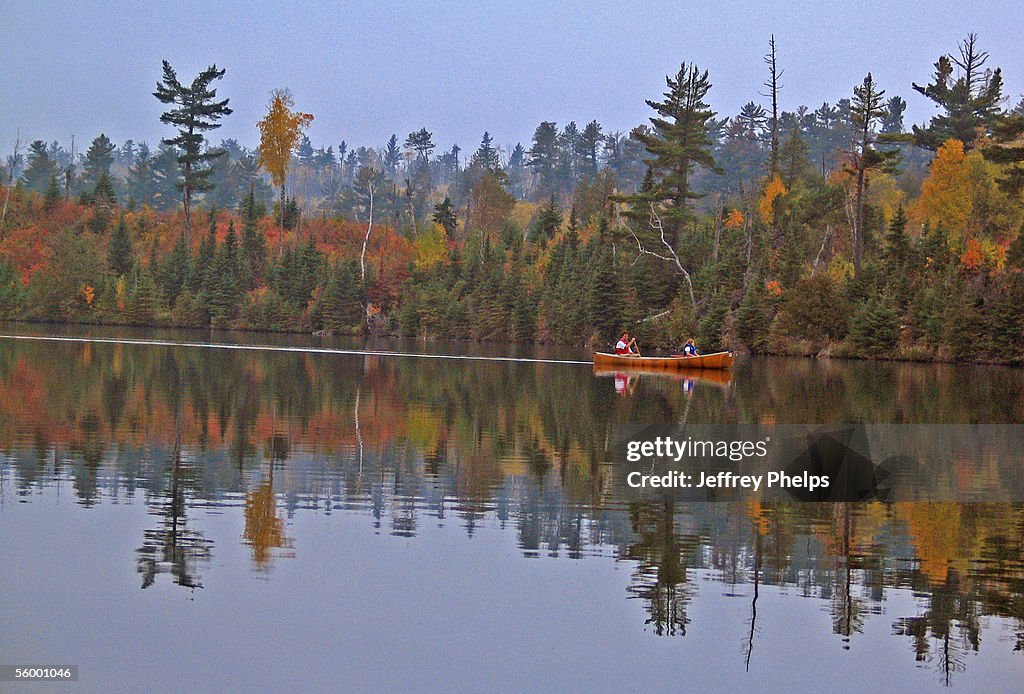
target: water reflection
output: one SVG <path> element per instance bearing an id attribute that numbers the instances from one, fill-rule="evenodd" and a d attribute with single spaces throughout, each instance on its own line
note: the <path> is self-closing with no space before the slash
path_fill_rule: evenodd
<path id="1" fill-rule="evenodd" d="M 688 503 L 626 500 L 613 482 L 613 467 L 605 455 L 611 430 L 617 423 L 882 421 L 907 422 L 1020 422 L 1024 376 L 1012 370 L 754 360 L 728 378 L 674 380 L 629 373 L 625 394 L 612 377 L 595 377 L 588 367 L 263 353 L 116 345 L 4 343 L 0 347 L 0 476 L 22 500 L 69 479 L 81 507 L 143 497 L 153 520 L 134 556 L 145 589 L 166 573 L 179 586 L 197 589 L 218 548 L 242 542 L 260 574 L 301 550 L 302 536 L 289 522 L 302 512 L 363 518 L 374 531 L 403 538 L 418 537 L 425 524 L 458 527 L 470 538 L 484 525 L 495 524 L 514 536 L 525 557 L 607 557 L 629 563 L 631 576 L 626 594 L 596 596 L 603 600 L 635 600 L 645 608 L 644 629 L 661 636 L 686 636 L 706 572 L 725 596 L 748 603 L 743 655 L 746 667 L 758 656 L 759 604 L 766 586 L 780 587 L 788 600 L 812 597 L 828 608 L 833 634 L 849 649 L 872 619 L 889 619 L 892 634 L 948 684 L 982 646 L 985 629 L 1009 626 L 1015 652 L 1024 651 L 1024 507 L 1018 504 L 884 503 Z M 241 537 L 211 534 L 198 511 L 211 508 L 241 516 Z M 917 610 L 895 616 L 883 608 L 892 590 L 913 590 Z"/>

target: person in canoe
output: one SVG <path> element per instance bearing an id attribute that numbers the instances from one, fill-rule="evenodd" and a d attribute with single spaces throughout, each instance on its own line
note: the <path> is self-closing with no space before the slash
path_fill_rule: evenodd
<path id="1" fill-rule="evenodd" d="M 690 357 L 701 356 L 695 345 L 694 339 L 689 338 L 683 347 L 682 352 L 684 356 Z"/>
<path id="2" fill-rule="evenodd" d="M 638 352 L 635 350 L 636 342 L 635 338 L 631 338 L 628 331 L 623 331 L 622 335 L 615 346 L 615 355 L 632 355 Z"/>

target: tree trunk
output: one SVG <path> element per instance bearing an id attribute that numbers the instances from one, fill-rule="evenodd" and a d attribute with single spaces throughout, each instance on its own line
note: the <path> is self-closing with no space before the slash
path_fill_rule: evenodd
<path id="1" fill-rule="evenodd" d="M 778 123 L 778 103 L 779 79 L 782 75 L 777 71 L 775 39 L 773 34 L 770 39 L 770 52 L 765 57 L 765 61 L 768 65 L 770 73 L 769 82 L 765 84 L 770 90 L 772 105 L 769 174 L 772 178 L 778 171 L 779 130 Z"/>
<path id="2" fill-rule="evenodd" d="M 279 220 L 278 247 L 279 256 L 281 255 L 283 248 L 284 225 L 285 207 L 285 185 L 283 182 L 280 188 L 279 211 Z"/>
<path id="3" fill-rule="evenodd" d="M 183 237 L 186 248 L 191 248 L 191 221 L 190 217 L 191 197 L 191 191 L 189 182 L 191 171 L 191 163 L 186 162 L 184 166 L 183 195 L 183 208 L 184 214 Z"/>
<path id="4" fill-rule="evenodd" d="M 362 246 L 360 257 L 361 283 L 365 286 L 365 257 L 369 239 L 372 231 L 374 207 L 374 192 L 372 184 L 369 189 L 368 223 Z"/>
<path id="5" fill-rule="evenodd" d="M 723 205 L 723 201 L 721 196 L 719 194 L 716 207 L 717 213 L 715 224 L 715 230 L 713 252 L 713 262 L 717 263 L 719 256 L 722 225 Z"/>
<path id="6" fill-rule="evenodd" d="M 861 265 L 863 249 L 864 206 L 863 208 L 865 170 L 862 162 L 858 169 L 856 192 L 854 227 L 854 278 L 859 280 L 861 272 Z M 863 155 L 860 160 L 863 162 Z"/>

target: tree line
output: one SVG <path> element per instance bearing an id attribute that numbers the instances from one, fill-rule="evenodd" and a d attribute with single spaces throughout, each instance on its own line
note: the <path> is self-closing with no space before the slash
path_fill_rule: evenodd
<path id="1" fill-rule="evenodd" d="M 232 111 L 215 86 L 225 71 L 214 66 L 183 82 L 166 61 L 154 96 L 169 108 L 160 118 L 172 131 L 155 149 L 129 141 L 119 147 L 100 134 L 80 156 L 40 139 L 13 150 L 0 174 L 6 184 L 0 232 L 0 311 L 7 318 L 420 336 L 603 345 L 624 327 L 638 334 L 644 345 L 671 347 L 693 336 L 704 349 L 730 348 L 776 353 L 1018 361 L 1024 356 L 1024 101 L 1007 109 L 1000 72 L 972 34 L 936 61 L 930 79 L 912 90 L 938 107 L 930 123 L 905 127 L 906 100 L 888 93 L 869 73 L 837 103 L 784 111 L 783 71 L 773 37 L 765 58 L 767 103 L 749 102 L 735 116 L 719 118 L 710 105 L 711 73 L 689 62 L 667 78 L 663 97 L 647 101 L 653 116 L 628 133 L 608 133 L 598 121 L 538 124 L 531 141 L 501 148 L 488 131 L 468 157 L 457 145 L 440 154 L 426 126 L 378 146 L 314 145 L 304 131 L 314 116 L 300 111 L 288 90 L 273 91 L 253 150 L 227 139 L 214 146 L 209 136 Z"/>

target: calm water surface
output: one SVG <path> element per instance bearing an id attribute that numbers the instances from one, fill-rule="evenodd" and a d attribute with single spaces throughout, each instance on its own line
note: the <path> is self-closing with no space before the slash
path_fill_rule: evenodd
<path id="1" fill-rule="evenodd" d="M 78 664 L 77 685 L 0 684 L 0 691 L 537 690 L 547 691 L 926 690 L 1019 691 L 1024 664 L 1024 504 L 691 502 L 624 499 L 606 448 L 617 425 L 692 422 L 781 423 L 1019 423 L 1024 421 L 1024 372 L 1013 369 L 772 359 L 746 361 L 724 380 L 594 374 L 587 365 L 465 361 L 128 345 L 0 340 L 0 664 Z M 347 343 L 282 337 L 221 335 L 217 339 L 349 347 Z M 375 345 L 421 352 L 474 351 L 467 345 Z M 536 353 L 518 348 L 519 355 L 579 359 L 587 356 L 573 350 Z M 985 466 L 966 463 L 949 474 L 963 478 L 985 474 Z M 146 337 L 192 340 L 188 333 L 146 333 Z M 486 346 L 480 353 L 507 354 L 515 350 Z"/>

